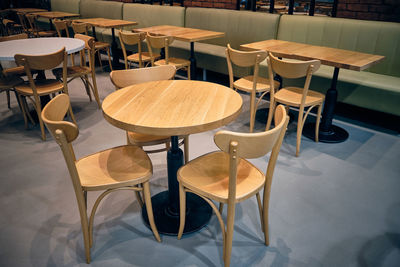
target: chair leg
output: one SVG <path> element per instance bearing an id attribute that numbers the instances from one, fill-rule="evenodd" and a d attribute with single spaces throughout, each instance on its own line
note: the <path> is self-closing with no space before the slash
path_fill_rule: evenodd
<path id="1" fill-rule="evenodd" d="M 25 125 L 25 129 L 29 128 L 28 127 L 27 117 L 26 112 L 30 112 L 26 110 L 25 103 L 22 98 L 20 94 L 17 94 L 17 96 L 21 105 L 21 109 L 23 116 Z"/>
<path id="2" fill-rule="evenodd" d="M 270 105 L 269 109 L 267 122 L 266 127 L 266 131 L 270 129 L 271 124 L 273 115 L 274 114 L 275 106 L 276 104 L 274 100 L 270 100 Z"/>
<path id="3" fill-rule="evenodd" d="M 226 238 L 225 246 L 224 259 L 225 267 L 229 267 L 232 248 L 233 234 L 234 227 L 235 209 L 235 204 L 233 203 L 228 203 L 228 212 L 227 219 Z"/>
<path id="4" fill-rule="evenodd" d="M 140 192 L 136 191 L 135 192 L 136 198 L 141 208 L 143 206 L 143 202 L 142 198 L 140 194 Z"/>
<path id="5" fill-rule="evenodd" d="M 256 195 L 259 211 L 260 216 L 261 224 L 262 231 L 264 231 L 264 227 L 263 214 L 262 205 L 259 192 Z"/>
<path id="6" fill-rule="evenodd" d="M 222 203 L 219 203 L 219 212 L 222 214 L 223 213 L 224 203 L 220 202 Z"/>
<path id="7" fill-rule="evenodd" d="M 155 224 L 154 219 L 152 205 L 150 191 L 149 182 L 145 182 L 141 185 L 143 185 L 143 193 L 145 201 L 146 209 L 150 225 L 156 240 L 159 242 L 161 242 L 161 240 L 157 229 Z"/>
<path id="8" fill-rule="evenodd" d="M 317 117 L 316 121 L 315 130 L 315 142 L 319 142 L 319 128 L 321 116 L 322 110 L 322 102 L 318 107 Z"/>
<path id="9" fill-rule="evenodd" d="M 47 140 L 46 139 L 45 130 L 44 124 L 41 117 L 41 103 L 37 101 L 35 104 L 36 104 L 36 110 L 38 117 L 40 127 L 41 131 L 41 136 L 43 141 Z"/>
<path id="10" fill-rule="evenodd" d="M 185 224 L 186 208 L 186 192 L 180 182 L 179 184 L 179 189 L 180 207 L 180 224 L 178 234 L 178 240 L 180 240 L 182 236 Z"/>
<path id="11" fill-rule="evenodd" d="M 303 127 L 303 123 L 304 117 L 303 118 L 304 108 L 302 107 L 300 107 L 299 112 L 297 126 L 296 146 L 296 157 L 300 156 L 299 155 L 300 148 L 301 142 L 301 136 Z"/>
<path id="12" fill-rule="evenodd" d="M 189 137 L 188 135 L 184 137 L 184 159 L 186 165 L 189 161 Z"/>
<path id="13" fill-rule="evenodd" d="M 191 80 L 191 69 L 190 71 L 191 67 L 190 64 L 187 68 L 188 81 L 189 80 Z"/>
<path id="14" fill-rule="evenodd" d="M 110 70 L 111 72 L 113 70 L 111 60 L 110 52 L 111 48 L 109 47 L 107 50 L 109 64 Z"/>
<path id="15" fill-rule="evenodd" d="M 92 86 L 93 93 L 99 108 L 101 108 L 101 107 L 98 91 L 97 87 L 97 83 L 95 73 L 93 69 L 91 73 L 92 77 L 92 84 L 93 88 Z"/>
<path id="16" fill-rule="evenodd" d="M 8 89 L 6 92 L 7 99 L 7 103 L 8 109 L 11 109 L 10 102 L 10 92 Z"/>

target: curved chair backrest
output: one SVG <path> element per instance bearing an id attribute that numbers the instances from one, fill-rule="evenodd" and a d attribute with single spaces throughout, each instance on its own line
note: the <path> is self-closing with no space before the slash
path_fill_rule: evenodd
<path id="1" fill-rule="evenodd" d="M 275 109 L 276 127 L 270 130 L 264 132 L 256 133 L 240 133 L 228 131 L 220 131 L 215 134 L 214 139 L 215 143 L 221 150 L 225 152 L 230 153 L 231 145 L 232 142 L 237 142 L 237 156 L 244 158 L 256 158 L 261 157 L 270 152 L 272 150 L 277 148 L 279 152 L 280 144 L 278 149 L 276 145 L 280 142 L 281 143 L 285 133 L 289 118 L 286 114 L 284 106 L 280 105 Z"/>
<path id="2" fill-rule="evenodd" d="M 28 35 L 25 33 L 21 33 L 19 34 L 7 36 L 1 36 L 0 38 L 0 42 L 9 41 L 11 40 L 26 39 L 28 38 Z"/>
<path id="3" fill-rule="evenodd" d="M 174 78 L 176 72 L 176 68 L 171 65 L 164 65 L 162 66 L 158 66 L 145 68 L 122 70 L 118 70 L 110 72 L 110 79 L 117 89 L 123 88 L 131 85 L 145 82 L 163 80 L 169 80 Z"/>
<path id="4" fill-rule="evenodd" d="M 41 70 L 45 70 L 52 69 L 56 67 L 62 63 L 64 61 L 66 61 L 66 54 L 65 47 L 62 48 L 62 49 L 58 51 L 51 54 L 41 55 L 30 55 L 16 54 L 14 57 L 18 65 L 28 66 L 30 69 Z"/>
<path id="5" fill-rule="evenodd" d="M 227 59 L 228 59 L 233 63 L 238 66 L 245 67 L 250 67 L 260 63 L 266 59 L 268 55 L 268 53 L 264 51 L 241 51 L 231 48 L 230 44 L 227 45 L 226 53 Z"/>
<path id="6" fill-rule="evenodd" d="M 84 51 L 88 51 L 89 55 L 89 67 L 92 69 L 93 75 L 95 72 L 94 68 L 95 64 L 95 60 L 94 56 L 95 52 L 95 38 L 87 35 L 81 34 L 76 33 L 73 37 L 84 41 L 85 43 L 85 49 L 81 50 L 80 52 L 81 60 L 81 64 L 82 66 L 86 66 L 86 52 Z"/>
<path id="7" fill-rule="evenodd" d="M 24 31 L 27 32 L 29 27 L 27 26 L 25 16 L 23 13 L 19 12 L 17 12 L 17 15 L 19 19 L 20 23 L 22 26 Z"/>
<path id="8" fill-rule="evenodd" d="M 321 64 L 320 60 L 300 61 L 288 61 L 282 60 L 276 57 L 271 53 L 269 53 L 269 60 L 273 71 L 283 77 L 288 78 L 299 78 L 307 76 L 308 74 L 312 74 L 318 70 Z"/>
<path id="9" fill-rule="evenodd" d="M 26 14 L 25 16 L 29 23 L 30 27 L 34 32 L 37 36 L 38 35 L 37 33 L 39 30 L 36 23 L 36 17 L 38 16 L 31 14 Z"/>
<path id="10" fill-rule="evenodd" d="M 75 34 L 74 37 L 75 38 L 82 40 L 85 42 L 85 49 L 94 49 L 95 41 L 94 37 L 88 36 L 89 35 L 79 34 Z"/>
<path id="11" fill-rule="evenodd" d="M 65 20 L 54 20 L 53 23 L 55 26 L 58 36 L 58 37 L 62 37 L 62 31 L 65 31 L 66 35 L 66 37 L 70 38 L 68 26 L 69 22 Z"/>
<path id="12" fill-rule="evenodd" d="M 83 34 L 88 35 L 88 25 L 87 23 L 77 22 L 72 22 L 71 25 L 73 29 L 75 35 L 76 34 Z"/>
<path id="13" fill-rule="evenodd" d="M 53 137 L 57 140 L 58 138 L 56 132 L 57 130 L 61 130 L 65 136 L 68 143 L 74 141 L 77 137 L 79 133 L 79 129 L 74 123 L 63 120 L 70 106 L 69 96 L 65 94 L 60 94 L 55 97 L 49 102 L 47 104 L 43 109 L 41 115 L 43 121 L 46 125 L 49 131 Z"/>

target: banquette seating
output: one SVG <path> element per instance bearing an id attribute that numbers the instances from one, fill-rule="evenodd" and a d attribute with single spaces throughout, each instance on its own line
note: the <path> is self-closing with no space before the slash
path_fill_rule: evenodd
<path id="1" fill-rule="evenodd" d="M 195 54 L 197 61 L 197 67 L 219 73 L 228 74 L 225 53 L 226 44 L 230 43 L 233 49 L 238 49 L 241 44 L 270 39 L 278 39 L 351 50 L 381 55 L 386 57 L 384 61 L 362 72 L 340 69 L 338 83 L 338 100 L 345 103 L 400 116 L 400 108 L 398 104 L 400 99 L 400 23 L 395 23 L 312 16 L 290 15 L 282 15 L 256 12 L 201 8 L 124 3 L 111 1 L 77 0 L 51 0 L 52 10 L 80 13 L 83 18 L 90 17 L 103 17 L 137 21 L 138 25 L 129 28 L 139 28 L 165 24 L 225 32 L 225 37 L 195 43 Z M 329 88 L 333 72 L 333 67 L 323 65 L 314 75 L 310 88 L 324 93 Z M 183 58 L 189 58 L 190 47 L 189 43 L 176 40 L 170 47 L 171 56 Z M 96 36 L 99 41 L 111 42 L 111 29 L 96 28 Z M 234 71 L 238 77 L 248 76 L 251 71 L 247 68 L 240 68 Z M 265 60 L 260 65 L 260 76 L 267 77 L 267 64 Z M 299 85 L 305 81 L 296 81 Z"/>

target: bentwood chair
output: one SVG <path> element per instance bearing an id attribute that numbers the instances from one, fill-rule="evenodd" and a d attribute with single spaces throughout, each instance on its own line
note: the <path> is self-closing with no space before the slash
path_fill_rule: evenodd
<path id="1" fill-rule="evenodd" d="M 179 169 L 178 174 L 180 202 L 180 225 L 177 239 L 181 239 L 185 224 L 186 202 L 186 192 L 191 192 L 203 198 L 213 209 L 221 226 L 223 238 L 223 257 L 225 266 L 230 266 L 235 215 L 235 205 L 255 195 L 258 204 L 265 244 L 269 246 L 268 211 L 272 179 L 276 162 L 289 119 L 284 108 L 281 104 L 275 111 L 275 129 L 259 133 L 239 133 L 228 131 L 220 131 L 215 134 L 214 141 L 221 151 L 213 152 L 194 159 Z M 265 174 L 247 160 L 248 159 L 261 157 L 272 151 L 269 158 L 267 169 Z M 221 215 L 224 204 L 227 204 L 227 214 L 226 227 Z M 262 205 L 261 203 L 260 190 L 264 191 Z M 212 201 L 220 203 L 219 210 Z"/>
<path id="2" fill-rule="evenodd" d="M 121 88 L 140 83 L 152 81 L 165 80 L 173 79 L 175 75 L 176 71 L 175 67 L 170 65 L 163 65 L 154 67 L 134 69 L 112 71 L 110 74 L 110 78 L 117 90 Z M 145 152 L 150 153 L 156 153 L 166 151 L 170 148 L 170 144 L 171 136 L 160 136 L 144 134 L 133 132 L 127 132 L 127 143 L 143 147 L 165 144 L 165 148 L 159 149 L 146 149 Z M 184 145 L 184 153 L 185 163 L 188 163 L 189 151 L 189 140 L 188 136 L 184 136 L 182 141 L 179 143 Z"/>
<path id="3" fill-rule="evenodd" d="M 100 65 L 102 68 L 102 64 L 100 52 L 101 50 L 105 50 L 107 52 L 109 65 L 111 72 L 112 70 L 111 56 L 110 54 L 111 48 L 110 44 L 105 42 L 95 41 L 95 52 L 97 52 Z M 78 34 L 89 35 L 88 33 L 88 29 L 89 25 L 86 23 L 78 22 L 74 22 L 74 20 L 71 24 L 72 28 L 73 28 L 74 34 Z"/>
<path id="4" fill-rule="evenodd" d="M 57 35 L 57 32 L 52 30 L 45 30 L 41 29 L 38 27 L 36 19 L 37 19 L 37 16 L 32 14 L 26 14 L 26 17 L 30 25 L 30 27 L 33 31 L 33 35 L 36 37 L 53 37 Z"/>
<path id="5" fill-rule="evenodd" d="M 55 53 L 43 55 L 28 55 L 16 54 L 14 57 L 18 65 L 24 66 L 28 81 L 15 87 L 22 109 L 26 128 L 28 127 L 27 117 L 29 112 L 26 100 L 26 98 L 31 101 L 38 115 L 41 132 L 41 136 L 44 141 L 46 139 L 44 125 L 41 116 L 42 109 L 40 97 L 46 95 L 51 95 L 60 92 L 68 94 L 67 79 L 67 54 L 64 47 L 62 49 Z M 32 70 L 43 71 L 50 70 L 59 66 L 62 63 L 63 75 L 63 83 L 55 79 L 33 79 Z M 71 108 L 69 108 L 69 113 L 73 121 L 76 122 Z"/>
<path id="6" fill-rule="evenodd" d="M 80 159 L 76 159 L 72 143 L 78 136 L 79 130 L 76 124 L 62 120 L 70 106 L 69 97 L 65 94 L 60 94 L 51 100 L 44 108 L 41 116 L 47 127 L 62 151 L 69 171 L 78 204 L 79 213 L 80 215 L 87 263 L 91 262 L 90 249 L 93 244 L 93 226 L 94 216 L 101 201 L 105 196 L 112 192 L 119 190 L 132 190 L 136 192 L 143 192 L 150 225 L 157 242 L 162 242 L 154 222 L 150 191 L 149 186 L 149 180 L 152 175 L 152 164 L 147 154 L 140 148 L 136 146 L 130 145 L 121 146 L 108 149 L 89 155 Z M 91 211 L 89 220 L 87 212 L 87 193 L 90 191 L 103 191 L 96 200 Z"/>
<path id="7" fill-rule="evenodd" d="M 253 132 L 257 108 L 266 93 L 270 92 L 270 80 L 259 76 L 259 64 L 266 59 L 268 54 L 264 51 L 250 51 L 248 52 L 236 50 L 231 48 L 228 43 L 226 51 L 226 56 L 228 68 L 229 75 L 230 87 L 232 89 L 243 91 L 250 94 L 250 132 Z M 253 67 L 254 71 L 253 75 L 246 76 L 235 81 L 234 80 L 233 65 L 244 67 Z M 279 88 L 279 82 L 272 80 L 274 84 L 275 88 Z M 260 94 L 261 94 L 256 102 L 256 94 Z"/>
<path id="8" fill-rule="evenodd" d="M 173 65 L 177 70 L 182 69 L 187 71 L 188 80 L 192 79 L 191 78 L 190 69 L 190 61 L 185 59 L 177 58 L 173 57 L 169 57 L 169 47 L 175 39 L 171 36 L 153 36 L 147 33 L 146 40 L 151 59 L 152 66 Z M 160 49 L 164 48 L 165 52 L 165 59 L 155 60 L 155 54 L 153 50 L 154 49 Z"/>
<path id="9" fill-rule="evenodd" d="M 142 51 L 142 41 L 144 41 L 146 37 L 146 33 L 136 33 L 119 31 L 118 33 L 120 42 L 124 57 L 125 65 L 125 69 L 129 69 L 131 62 L 139 64 L 139 68 L 141 68 L 145 65 L 151 63 L 150 53 Z M 125 45 L 137 45 L 137 53 L 134 53 L 128 56 L 127 54 L 127 50 Z M 160 54 L 154 54 L 155 59 L 158 59 L 160 56 Z"/>
<path id="10" fill-rule="evenodd" d="M 67 75 L 68 83 L 77 78 L 81 79 L 84 85 L 90 101 L 92 101 L 90 90 L 92 92 L 97 103 L 99 108 L 101 107 L 97 86 L 95 71 L 95 61 L 94 57 L 95 51 L 95 42 L 94 38 L 86 35 L 80 34 L 75 34 L 75 38 L 85 41 L 85 49 L 80 51 L 80 65 L 73 65 L 67 67 Z M 63 68 L 57 68 L 53 69 L 53 73 L 58 79 L 62 81 Z M 86 57 L 86 51 L 88 52 L 89 66 L 87 66 Z M 92 82 L 88 79 L 90 75 Z"/>
<path id="11" fill-rule="evenodd" d="M 64 20 L 55 19 L 53 22 L 54 25 L 56 29 L 58 37 L 63 37 L 63 33 L 68 38 L 70 37 L 69 30 L 70 21 Z M 70 57 L 71 57 L 71 61 L 73 65 L 75 64 L 74 55 L 75 54 L 71 54 Z"/>
<path id="12" fill-rule="evenodd" d="M 287 61 L 279 59 L 270 53 L 268 59 L 268 69 L 270 81 L 275 73 L 284 78 L 293 79 L 305 77 L 304 88 L 294 87 L 285 87 L 279 90 L 274 86 L 276 85 L 270 82 L 271 89 L 270 102 L 271 100 L 270 108 L 274 108 L 277 103 L 279 103 L 289 106 L 295 107 L 299 109 L 297 125 L 296 156 L 299 156 L 302 132 L 304 124 L 309 113 L 314 107 L 318 107 L 315 131 L 315 141 L 318 142 L 319 128 L 322 107 L 325 97 L 323 94 L 315 91 L 309 90 L 312 74 L 318 70 L 321 64 L 320 60 L 300 61 Z M 271 124 L 273 114 L 269 112 L 266 128 L 268 130 Z M 305 113 L 304 115 L 305 108 L 308 108 Z"/>
<path id="13" fill-rule="evenodd" d="M 18 12 L 17 11 L 17 15 L 24 32 L 30 37 L 33 37 L 34 35 L 34 31 L 29 25 L 26 20 L 27 20 L 24 13 Z"/>

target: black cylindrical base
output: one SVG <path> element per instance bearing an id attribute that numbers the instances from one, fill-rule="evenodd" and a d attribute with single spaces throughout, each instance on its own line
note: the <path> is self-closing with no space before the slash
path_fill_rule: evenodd
<path id="1" fill-rule="evenodd" d="M 328 143 L 339 143 L 343 142 L 347 140 L 349 136 L 348 132 L 344 129 L 334 125 L 331 125 L 328 131 L 323 131 L 320 126 L 319 133 L 319 142 Z M 315 140 L 315 123 L 306 123 L 303 128 L 303 130 L 302 134 L 308 138 L 314 140 Z"/>

